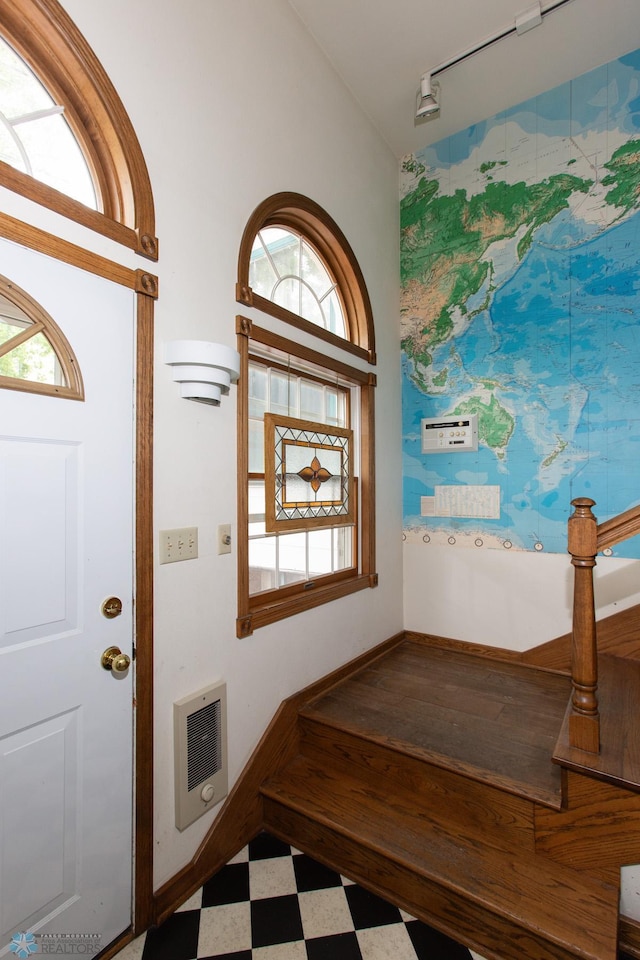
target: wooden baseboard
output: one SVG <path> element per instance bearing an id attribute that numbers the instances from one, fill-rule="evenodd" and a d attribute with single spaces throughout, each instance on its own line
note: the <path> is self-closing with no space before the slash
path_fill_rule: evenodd
<path id="1" fill-rule="evenodd" d="M 108 945 L 96 956 L 95 960 L 110 960 L 135 938 L 132 927 L 130 927 Z"/>
<path id="2" fill-rule="evenodd" d="M 263 825 L 263 812 L 260 787 L 264 780 L 285 765 L 297 753 L 298 743 L 297 714 L 302 705 L 323 694 L 350 675 L 383 656 L 405 639 L 403 631 L 352 660 L 289 698 L 282 703 L 192 860 L 155 893 L 155 923 L 160 924 L 259 833 Z"/>
<path id="3" fill-rule="evenodd" d="M 514 650 L 462 641 L 414 631 L 405 631 L 405 639 L 445 649 L 454 650 L 505 661 L 519 661 L 522 653 Z"/>
<path id="4" fill-rule="evenodd" d="M 455 650 L 461 650 L 478 655 L 504 660 L 517 660 L 527 665 L 569 673 L 571 666 L 571 634 L 563 635 L 523 652 L 457 640 L 414 631 L 404 631 L 407 638 L 432 645 Z M 631 659 L 640 659 L 640 605 L 636 605 L 597 622 L 598 648 L 600 653 Z"/>

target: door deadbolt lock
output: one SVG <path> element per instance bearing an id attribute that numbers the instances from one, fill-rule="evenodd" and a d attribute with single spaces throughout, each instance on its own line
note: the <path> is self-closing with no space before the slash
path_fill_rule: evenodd
<path id="1" fill-rule="evenodd" d="M 101 665 L 106 670 L 110 670 L 118 675 L 126 672 L 131 664 L 131 660 L 129 656 L 121 651 L 119 647 L 115 646 L 111 646 L 104 651 L 101 658 Z"/>
<path id="2" fill-rule="evenodd" d="M 108 619 L 112 619 L 118 617 L 122 612 L 122 601 L 117 597 L 113 596 L 106 599 L 102 604 L 101 611 L 104 617 Z"/>

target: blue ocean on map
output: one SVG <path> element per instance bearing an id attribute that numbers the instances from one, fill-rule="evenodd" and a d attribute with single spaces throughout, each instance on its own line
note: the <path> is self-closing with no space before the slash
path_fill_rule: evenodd
<path id="1" fill-rule="evenodd" d="M 427 164 L 434 164 L 441 168 L 456 164 L 467 158 L 485 137 L 492 126 L 501 126 L 507 121 L 515 118 L 523 130 L 534 133 L 543 125 L 546 134 L 563 137 L 584 130 L 605 130 L 612 114 L 627 133 L 634 134 L 640 130 L 640 97 L 638 93 L 638 75 L 640 71 L 640 50 L 636 50 L 623 57 L 602 66 L 488 119 L 427 147 L 421 154 Z"/>
<path id="2" fill-rule="evenodd" d="M 403 358 L 404 492 L 405 527 L 425 525 L 420 513 L 420 497 L 432 495 L 436 484 L 498 484 L 501 488 L 501 520 L 429 518 L 428 529 L 482 530 L 518 548 L 565 552 L 567 541 L 567 524 L 573 498 L 586 496 L 596 501 L 594 512 L 600 522 L 640 502 L 638 459 L 640 434 L 640 328 L 637 317 L 640 306 L 640 213 L 636 213 L 600 233 L 586 226 L 582 237 L 577 231 L 577 222 L 563 213 L 539 230 L 524 259 L 492 297 L 488 309 L 475 315 L 462 334 L 433 350 L 434 370 L 447 370 L 446 392 L 439 396 L 425 393 L 414 381 L 412 363 Z M 457 403 L 484 381 L 496 381 L 495 398 L 515 417 L 514 431 L 505 450 L 493 450 L 481 445 L 477 453 L 422 455 L 420 449 L 420 419 L 449 414 Z M 615 547 L 615 556 L 638 556 L 638 543 L 631 541 Z"/>

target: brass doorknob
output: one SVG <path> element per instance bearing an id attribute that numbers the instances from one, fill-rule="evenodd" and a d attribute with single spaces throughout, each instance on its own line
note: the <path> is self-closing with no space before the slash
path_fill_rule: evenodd
<path id="1" fill-rule="evenodd" d="M 101 658 L 101 665 L 106 670 L 110 670 L 115 673 L 121 674 L 127 671 L 131 663 L 130 657 L 126 654 L 121 652 L 120 648 L 116 646 L 111 646 L 104 651 Z"/>

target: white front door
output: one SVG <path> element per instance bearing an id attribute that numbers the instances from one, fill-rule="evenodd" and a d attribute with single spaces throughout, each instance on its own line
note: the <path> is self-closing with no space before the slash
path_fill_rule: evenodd
<path id="1" fill-rule="evenodd" d="M 0 271 L 38 301 L 62 329 L 76 355 L 84 383 L 84 402 L 0 388 L 0 955 L 10 951 L 22 960 L 29 953 L 90 954 L 104 947 L 130 924 L 131 916 L 132 814 L 132 666 L 119 676 L 101 667 L 101 652 L 113 645 L 132 657 L 134 411 L 133 407 L 134 293 L 118 285 L 0 239 Z M 100 609 L 110 595 L 122 600 L 122 615 L 108 620 Z"/>

